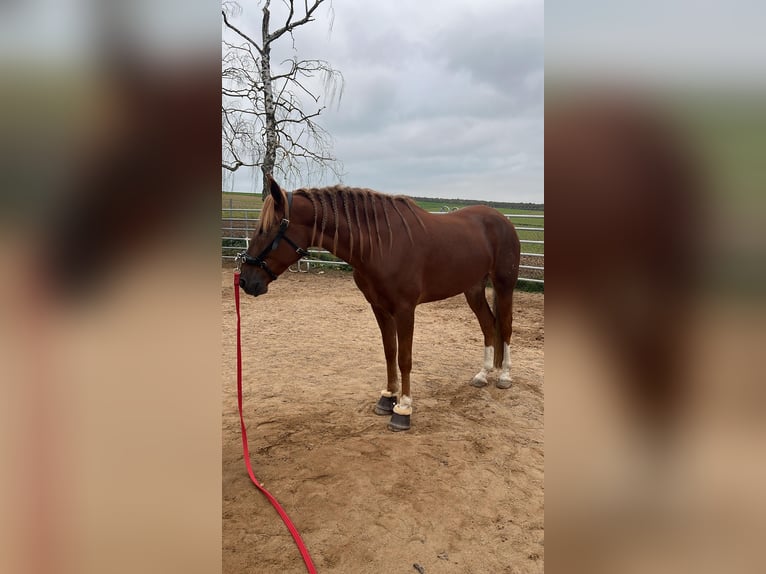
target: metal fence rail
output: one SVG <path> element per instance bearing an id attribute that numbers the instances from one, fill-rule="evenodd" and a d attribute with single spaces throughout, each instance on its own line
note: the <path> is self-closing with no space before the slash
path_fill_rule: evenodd
<path id="1" fill-rule="evenodd" d="M 259 221 L 260 209 L 240 208 L 222 208 L 222 260 L 234 260 L 237 253 L 246 248 L 250 237 L 255 230 Z M 544 262 L 544 255 L 543 251 L 544 239 L 531 239 L 525 236 L 532 234 L 536 236 L 544 234 L 544 227 L 515 225 L 520 237 L 520 244 L 535 246 L 531 249 L 521 252 L 522 262 L 519 267 L 531 273 L 520 273 L 519 281 L 544 284 L 544 263 L 540 265 L 531 264 Z M 318 249 L 309 249 L 310 257 L 301 258 L 297 263 L 297 272 L 308 272 L 312 265 L 329 265 L 338 266 L 349 265 L 344 261 L 339 259 L 326 250 Z M 543 220 L 545 215 L 529 214 L 506 214 L 507 218 L 511 220 L 520 219 Z M 237 213 L 238 217 L 229 217 L 233 213 Z M 446 212 L 429 212 L 436 214 L 442 214 Z M 526 258 L 536 258 L 532 262 Z M 237 245 L 230 245 L 236 241 Z M 533 225 L 536 221 L 530 221 Z"/>

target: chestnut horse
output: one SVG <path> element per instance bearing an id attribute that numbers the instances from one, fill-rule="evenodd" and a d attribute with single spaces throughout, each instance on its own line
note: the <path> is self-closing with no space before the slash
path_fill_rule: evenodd
<path id="1" fill-rule="evenodd" d="M 410 380 L 415 306 L 419 304 L 440 300 L 462 293 L 478 319 L 484 336 L 484 363 L 471 382 L 475 386 L 485 386 L 492 367 L 502 369 L 495 386 L 510 388 L 510 342 L 512 327 L 512 297 L 519 270 L 520 244 L 514 225 L 496 210 L 485 206 L 470 206 L 448 214 L 429 214 L 406 197 L 385 195 L 366 189 L 339 187 L 302 189 L 287 194 L 273 179 L 269 179 L 270 194 L 265 200 L 260 221 L 247 250 L 238 256 L 241 268 L 240 287 L 248 294 L 258 296 L 266 293 L 269 283 L 306 254 L 309 246 L 322 247 L 352 265 L 354 280 L 371 306 L 381 331 L 387 367 L 387 385 L 373 410 L 378 415 L 391 415 L 390 430 L 409 430 L 412 407 Z M 494 312 L 489 306 L 484 293 L 489 278 L 494 291 Z M 401 380 L 401 392 L 398 396 L 397 357 Z"/>

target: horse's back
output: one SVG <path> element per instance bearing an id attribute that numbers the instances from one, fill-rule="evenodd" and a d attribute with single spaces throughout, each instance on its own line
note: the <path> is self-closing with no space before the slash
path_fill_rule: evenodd
<path id="1" fill-rule="evenodd" d="M 453 236 L 453 241 L 467 238 L 469 245 L 474 247 L 483 243 L 494 255 L 504 252 L 518 257 L 519 247 L 518 235 L 512 223 L 502 214 L 495 209 L 484 205 L 466 207 L 446 215 L 440 216 L 449 227 L 449 232 L 454 234 L 458 230 L 464 231 Z"/>

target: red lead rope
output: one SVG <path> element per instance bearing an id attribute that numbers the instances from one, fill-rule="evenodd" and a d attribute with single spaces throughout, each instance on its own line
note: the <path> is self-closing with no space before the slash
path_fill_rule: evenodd
<path id="1" fill-rule="evenodd" d="M 240 324 L 239 272 L 234 272 L 234 293 L 237 318 L 237 391 L 244 459 L 248 473 L 252 482 L 266 497 L 279 514 L 287 527 L 300 551 L 309 574 L 317 574 L 308 551 L 299 534 L 289 517 L 274 496 L 263 487 L 255 476 L 251 466 L 247 437 L 246 428 L 243 416 L 242 379 L 241 343 Z"/>

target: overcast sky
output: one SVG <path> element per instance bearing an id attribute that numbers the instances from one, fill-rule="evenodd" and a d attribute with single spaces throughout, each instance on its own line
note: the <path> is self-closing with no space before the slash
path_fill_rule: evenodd
<path id="1" fill-rule="evenodd" d="M 344 163 L 344 184 L 418 196 L 543 203 L 543 0 L 421 0 L 417 2 L 361 2 L 357 0 L 332 0 L 332 10 L 321 8 L 316 21 L 295 31 L 295 48 L 299 57 L 325 59 L 344 75 L 345 89 L 339 106 L 326 109 L 319 121 L 333 136 L 336 156 Z M 236 19 L 238 25 L 259 37 L 261 11 L 252 3 L 243 3 L 244 13 Z M 260 191 L 259 180 L 245 171 L 223 186 L 225 190 Z"/>

